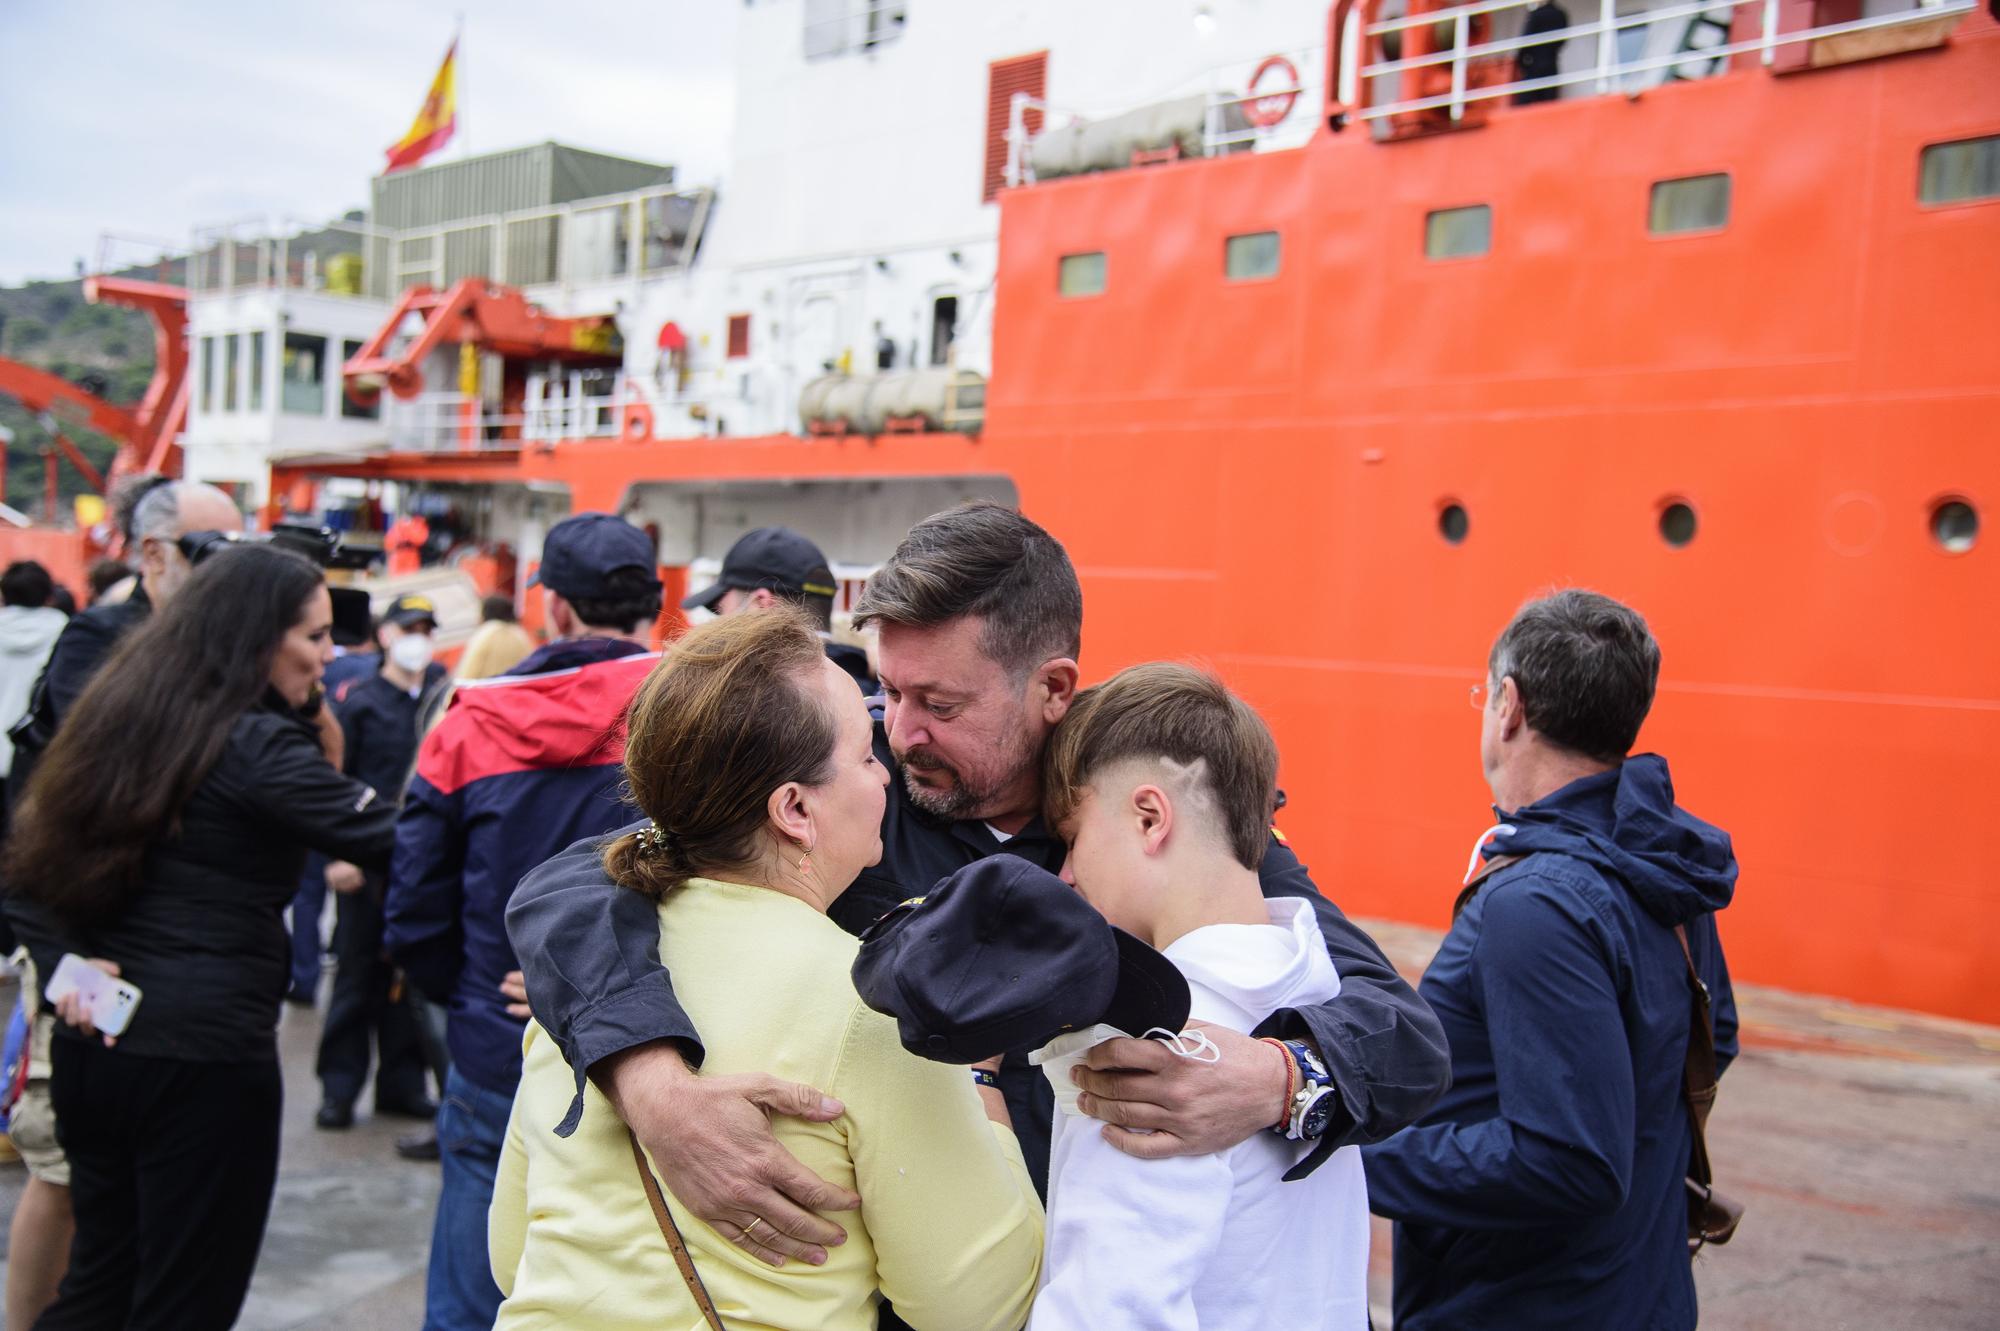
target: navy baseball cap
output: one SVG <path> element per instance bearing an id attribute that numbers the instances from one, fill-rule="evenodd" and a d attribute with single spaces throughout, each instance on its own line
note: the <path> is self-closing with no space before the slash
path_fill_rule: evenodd
<path id="1" fill-rule="evenodd" d="M 1068 1031 L 1105 1023 L 1136 1036 L 1156 1027 L 1179 1032 L 1188 1020 L 1192 998 L 1185 978 L 1161 953 L 1111 925 L 1069 885 L 1019 856 L 1002 853 L 975 862 L 943 880 L 925 896 L 903 902 L 867 929 L 851 973 L 857 992 L 870 1008 L 896 1018 L 903 1047 L 930 1060 L 967 1065 L 1009 1051 L 1038 1047 Z"/>
<path id="2" fill-rule="evenodd" d="M 712 608 L 728 590 L 765 588 L 793 599 L 809 595 L 833 597 L 838 589 L 824 555 L 811 540 L 787 527 L 773 526 L 751 530 L 731 545 L 715 584 L 683 597 L 682 609 Z"/>
<path id="3" fill-rule="evenodd" d="M 542 585 L 568 599 L 601 599 L 630 594 L 632 589 L 612 586 L 610 576 L 624 569 L 640 569 L 658 589 L 656 554 L 651 540 L 637 526 L 608 513 L 587 513 L 569 517 L 551 528 L 544 539 L 541 563 L 528 585 Z"/>
<path id="4" fill-rule="evenodd" d="M 435 629 L 438 623 L 435 605 L 429 597 L 413 594 L 406 594 L 394 598 L 382 616 L 384 622 L 407 628 L 417 623 L 427 622 Z"/>

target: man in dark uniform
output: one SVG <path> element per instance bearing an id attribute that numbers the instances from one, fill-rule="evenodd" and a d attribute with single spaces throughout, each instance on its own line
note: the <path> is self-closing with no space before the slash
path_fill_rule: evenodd
<path id="1" fill-rule="evenodd" d="M 326 885 L 339 894 L 334 944 L 338 967 L 319 1050 L 317 1070 L 324 1094 L 315 1122 L 323 1129 L 345 1129 L 354 1122 L 354 1104 L 368 1078 L 371 1037 L 376 1048 L 375 1112 L 427 1119 L 436 1113 L 424 1083 L 426 1069 L 415 1018 L 394 967 L 383 950 L 385 878 L 341 861 L 326 866 Z M 381 654 L 379 670 L 348 687 L 344 697 L 333 703 L 346 739 L 345 771 L 384 794 L 399 798 L 412 770 L 420 738 L 418 719 L 424 694 L 445 672 L 432 660 L 436 610 L 427 597 L 403 595 L 390 604 L 376 631 Z"/>
<path id="2" fill-rule="evenodd" d="M 322 918 L 325 899 L 327 858 L 316 851 L 309 853 L 290 912 L 292 943 L 291 979 L 285 999 L 292 1004 L 307 1007 L 315 1006 L 326 947 L 322 932 Z M 379 645 L 371 639 L 363 644 L 341 642 L 336 624 L 336 659 L 327 666 L 322 682 L 323 696 L 335 706 L 344 702 L 355 685 L 376 674 L 382 660 Z"/>
<path id="3" fill-rule="evenodd" d="M 1520 48 L 1517 54 L 1516 78 L 1525 81 L 1552 77 L 1558 73 L 1560 52 L 1565 39 L 1558 37 Z M 1567 12 L 1556 0 L 1544 0 L 1526 15 L 1523 36 L 1528 37 L 1563 31 L 1571 24 Z M 1560 99 L 1561 88 L 1552 86 L 1526 90 L 1515 94 L 1513 101 L 1516 106 Z"/>
<path id="4" fill-rule="evenodd" d="M 729 549 L 715 583 L 683 598 L 682 609 L 703 608 L 719 616 L 765 608 L 783 599 L 802 606 L 812 618 L 830 659 L 853 678 L 867 698 L 880 692 L 863 649 L 833 640 L 831 633 L 831 611 L 838 588 L 825 556 L 812 541 L 792 529 L 773 525 L 748 532 Z"/>

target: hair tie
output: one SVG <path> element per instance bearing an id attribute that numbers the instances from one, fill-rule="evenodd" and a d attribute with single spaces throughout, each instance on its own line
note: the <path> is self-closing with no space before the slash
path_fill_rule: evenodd
<path id="1" fill-rule="evenodd" d="M 655 822 L 649 821 L 648 825 L 636 833 L 639 853 L 646 856 L 672 856 L 678 858 L 681 852 L 679 838 L 671 832 L 662 828 Z"/>

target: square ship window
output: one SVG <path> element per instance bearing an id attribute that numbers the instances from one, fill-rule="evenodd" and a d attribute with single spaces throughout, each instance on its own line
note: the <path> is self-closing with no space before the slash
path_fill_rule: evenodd
<path id="1" fill-rule="evenodd" d="M 1059 295 L 1066 297 L 1077 297 L 1101 294 L 1107 287 L 1107 261 L 1105 252 L 1098 251 L 1061 256 L 1059 267 Z"/>
<path id="2" fill-rule="evenodd" d="M 1425 236 L 1425 256 L 1430 259 L 1439 259 L 1480 256 L 1490 252 L 1492 222 L 1490 205 L 1472 205 L 1429 212 L 1426 217 Z"/>
<path id="3" fill-rule="evenodd" d="M 1731 177 L 1725 173 L 1657 181 L 1651 187 L 1648 232 L 1659 235 L 1719 230 L 1728 224 L 1731 207 Z"/>
<path id="4" fill-rule="evenodd" d="M 1229 236 L 1226 241 L 1225 258 L 1225 277 L 1232 282 L 1272 277 L 1279 273 L 1281 252 L 1280 235 L 1275 231 L 1262 232 Z"/>
<path id="5" fill-rule="evenodd" d="M 1922 150 L 1919 189 L 1919 201 L 1927 206 L 2000 197 L 2000 135 L 1988 137 L 1929 145 Z"/>

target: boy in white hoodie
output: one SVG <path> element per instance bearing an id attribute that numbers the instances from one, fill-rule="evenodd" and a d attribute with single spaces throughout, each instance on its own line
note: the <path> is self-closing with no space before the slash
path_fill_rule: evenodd
<path id="1" fill-rule="evenodd" d="M 1340 986 L 1308 900 L 1262 896 L 1258 875 L 1276 796 L 1277 749 L 1259 716 L 1211 676 L 1184 666 L 1156 663 L 1134 667 L 1081 694 L 1057 730 L 1047 755 L 1048 818 L 1072 849 L 1061 875 L 1114 925 L 1161 950 L 1189 982 L 1193 1027 L 1177 1051 L 1211 1058 L 1213 1046 L 1197 1038 L 1201 1022 L 1251 1033 L 1277 1010 L 1325 1002 Z M 1348 1146 L 1302 1179 L 1283 1181 L 1312 1145 L 1270 1131 L 1217 1154 L 1146 1161 L 1117 1151 L 1094 1121 L 1077 1115 L 1069 1067 L 1106 1032 L 1103 1028 L 1062 1037 L 1037 1054 L 1059 1093 L 1050 1162 L 1044 1279 L 1029 1331 L 1099 1328 L 1319 1328 L 1360 1331 L 1368 1326 L 1366 1287 L 1369 1237 L 1366 1191 L 1358 1149 Z M 1307 1113 L 1317 1089 L 1296 1073 L 1285 1102 Z M 1288 1066 L 1312 1066 L 1310 1049 L 1297 1048 Z"/>

